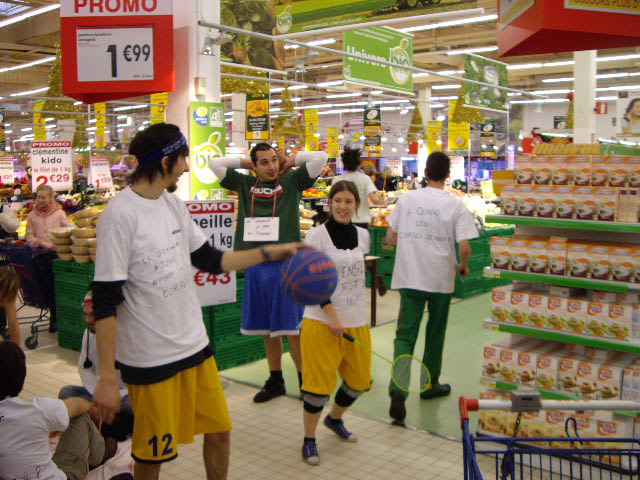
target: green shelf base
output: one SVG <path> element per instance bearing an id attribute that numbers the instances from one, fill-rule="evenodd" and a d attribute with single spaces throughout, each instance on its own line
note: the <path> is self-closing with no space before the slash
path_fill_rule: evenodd
<path id="1" fill-rule="evenodd" d="M 485 271 L 485 277 L 498 278 L 505 280 L 520 281 L 534 283 L 540 283 L 563 286 L 579 288 L 599 290 L 620 293 L 627 293 L 631 291 L 640 291 L 640 284 L 607 281 L 590 279 L 531 273 L 487 268 Z"/>
<path id="2" fill-rule="evenodd" d="M 497 380 L 484 377 L 481 379 L 481 383 L 486 386 L 502 390 L 511 391 L 520 388 L 533 388 L 531 387 L 524 387 L 521 385 Z M 537 390 L 540 394 L 541 398 L 551 400 L 588 400 L 577 396 L 561 392 L 542 390 Z M 638 412 L 626 411 L 615 411 L 615 413 L 635 417 Z"/>
<path id="3" fill-rule="evenodd" d="M 502 215 L 487 215 L 485 221 L 489 223 L 530 226 L 578 230 L 603 231 L 621 233 L 640 233 L 640 223 L 633 223 L 611 222 L 583 220 L 529 217 Z"/>
<path id="4" fill-rule="evenodd" d="M 640 344 L 593 337 L 562 332 L 525 327 L 512 324 L 495 322 L 487 319 L 483 324 L 486 329 L 515 334 L 547 340 L 584 345 L 590 347 L 611 350 L 636 354 L 640 354 Z"/>

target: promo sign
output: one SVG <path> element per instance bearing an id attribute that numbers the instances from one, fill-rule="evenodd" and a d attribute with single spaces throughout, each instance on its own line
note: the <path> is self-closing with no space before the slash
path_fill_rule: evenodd
<path id="1" fill-rule="evenodd" d="M 429 121 L 427 124 L 427 148 L 429 153 L 436 151 L 442 151 L 442 121 Z"/>
<path id="2" fill-rule="evenodd" d="M 319 138 L 315 136 L 318 132 L 319 119 L 318 114 L 318 109 L 305 109 L 304 113 L 305 131 L 305 151 L 317 151 L 319 148 Z"/>
<path id="3" fill-rule="evenodd" d="M 151 106 L 151 118 L 150 123 L 152 125 L 165 122 L 166 111 L 168 103 L 168 92 L 162 92 L 158 93 L 152 94 L 150 98 L 151 104 L 157 104 Z"/>
<path id="4" fill-rule="evenodd" d="M 491 87 L 483 86 L 476 84 L 465 82 L 463 89 L 464 106 L 504 112 L 508 111 L 507 95 L 507 91 L 496 87 L 506 87 L 508 83 L 507 64 L 479 56 L 470 54 L 465 54 L 465 78 L 472 80 L 479 81 L 493 86 Z"/>
<path id="5" fill-rule="evenodd" d="M 44 105 L 44 101 L 40 101 L 33 105 L 33 121 L 34 125 L 33 130 L 34 136 L 34 140 L 39 141 L 43 141 L 47 140 L 46 123 L 43 116 L 41 112 Z"/>
<path id="6" fill-rule="evenodd" d="M 108 159 L 104 157 L 95 157 L 90 159 L 90 163 L 89 168 L 90 168 L 89 183 L 98 189 L 107 189 L 113 187 L 113 180 Z"/>
<path id="7" fill-rule="evenodd" d="M 12 158 L 0 158 L 0 179 L 1 183 L 5 186 L 9 186 L 13 185 L 14 181 L 14 166 Z"/>
<path id="8" fill-rule="evenodd" d="M 68 141 L 31 141 L 32 190 L 36 191 L 38 187 L 45 184 L 50 186 L 56 191 L 60 191 L 71 190 L 73 181 L 72 174 L 72 166 L 73 154 L 72 143 Z"/>
<path id="9" fill-rule="evenodd" d="M 403 33 L 388 27 L 372 27 L 372 28 L 344 31 L 343 36 L 344 50 L 348 53 L 364 56 L 369 60 L 347 57 L 343 58 L 343 78 L 348 82 L 366 86 L 371 86 L 390 91 L 413 94 L 413 77 L 411 71 L 378 63 L 376 60 L 382 60 L 413 67 L 413 34 Z"/>
<path id="10" fill-rule="evenodd" d="M 198 200 L 208 200 L 214 198 L 217 193 L 215 190 L 222 190 L 219 180 L 208 166 L 210 158 L 225 156 L 226 128 L 224 116 L 224 104 L 207 102 L 191 102 L 189 110 L 190 122 L 190 131 L 189 136 L 190 152 L 191 198 Z"/>
<path id="11" fill-rule="evenodd" d="M 245 140 L 268 140 L 270 136 L 269 129 L 269 95 L 256 95 L 246 94 L 246 131 Z"/>
<path id="12" fill-rule="evenodd" d="M 470 124 L 467 122 L 454 123 L 456 122 L 449 122 L 448 133 L 448 150 L 470 150 Z"/>
<path id="13" fill-rule="evenodd" d="M 88 103 L 132 97 L 157 92 L 174 90 L 172 0 L 62 0 L 60 5 L 62 61 L 62 85 L 64 94 L 75 99 Z"/>
<path id="14" fill-rule="evenodd" d="M 381 148 L 381 119 L 380 110 L 377 108 L 372 109 L 364 108 L 364 134 L 365 138 L 364 143 L 364 149 L 367 153 L 365 156 L 373 157 L 380 156 Z"/>
<path id="15" fill-rule="evenodd" d="M 329 158 L 338 158 L 340 154 L 339 143 L 340 128 L 337 126 L 328 126 L 327 151 Z"/>
<path id="16" fill-rule="evenodd" d="M 106 103 L 97 103 L 94 105 L 95 117 L 96 121 L 95 146 L 98 149 L 104 148 L 105 144 L 106 108 Z"/>
<path id="17" fill-rule="evenodd" d="M 206 201 L 191 201 L 185 202 L 192 219 L 197 226 L 202 229 L 211 245 L 218 249 L 225 251 L 232 250 L 234 233 L 235 209 L 235 202 L 223 200 L 210 200 Z M 219 275 L 215 275 L 193 268 L 194 283 L 201 306 L 219 305 L 226 303 L 234 303 L 236 299 L 236 279 L 235 272 L 226 273 Z"/>

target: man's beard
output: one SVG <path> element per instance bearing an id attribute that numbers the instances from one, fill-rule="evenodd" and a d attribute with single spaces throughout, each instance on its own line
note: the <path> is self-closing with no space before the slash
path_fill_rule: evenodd
<path id="1" fill-rule="evenodd" d="M 175 183 L 173 184 L 167 188 L 167 191 L 170 193 L 174 193 L 177 189 L 178 188 L 177 183 Z"/>

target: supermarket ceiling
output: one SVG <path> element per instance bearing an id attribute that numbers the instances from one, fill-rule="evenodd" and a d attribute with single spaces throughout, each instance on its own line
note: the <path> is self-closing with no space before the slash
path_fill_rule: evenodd
<path id="1" fill-rule="evenodd" d="M 58 2 L 47 0 L 0 0 L 0 96 L 15 103 L 21 97 L 8 97 L 12 94 L 39 89 L 47 85 L 52 56 L 60 36 Z M 497 2 L 493 0 L 479 0 L 477 7 L 484 8 L 484 14 L 494 18 L 463 25 L 443 26 L 414 32 L 414 49 L 415 65 L 429 70 L 457 75 L 461 74 L 463 57 L 455 51 L 471 49 L 481 55 L 497 59 L 497 43 L 496 20 Z M 568 53 L 501 59 L 511 65 L 509 72 L 509 87 L 531 91 L 542 91 L 551 97 L 563 98 L 572 86 L 573 74 L 572 55 Z M 640 47 L 598 51 L 598 95 L 604 99 L 616 97 L 615 87 L 640 84 Z M 296 72 L 296 59 L 307 56 L 307 48 L 286 49 L 286 68 L 289 73 L 288 78 L 300 81 L 317 83 L 342 79 L 341 57 L 326 53 L 305 59 L 305 73 Z M 456 93 L 455 81 L 432 75 L 415 77 L 415 84 L 427 83 L 435 87 L 432 96 L 450 96 Z M 305 42 L 323 40 L 333 42 L 326 46 L 335 49 L 342 49 L 341 33 L 331 35 L 310 35 L 296 39 Z M 326 93 L 309 89 L 296 92 L 301 102 L 321 99 Z M 8 25 L 9 20 L 49 6 L 51 11 Z M 404 23 L 397 28 L 416 27 L 415 23 Z M 34 64 L 26 68 L 16 68 L 25 64 Z"/>

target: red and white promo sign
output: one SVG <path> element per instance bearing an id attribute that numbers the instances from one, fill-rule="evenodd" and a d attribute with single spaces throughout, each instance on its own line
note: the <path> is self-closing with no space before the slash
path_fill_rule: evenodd
<path id="1" fill-rule="evenodd" d="M 88 103 L 94 103 L 164 91 L 173 91 L 175 87 L 173 59 L 173 27 L 172 0 L 62 0 L 60 10 L 61 22 L 62 72 L 62 91 L 70 97 Z"/>
<path id="2" fill-rule="evenodd" d="M 234 225 L 236 211 L 235 202 L 226 200 L 207 200 L 205 201 L 187 201 L 186 205 L 192 219 L 197 226 L 202 229 L 210 244 L 219 250 L 229 251 L 233 249 Z M 193 272 L 197 293 L 201 306 L 209 306 L 236 302 L 236 277 L 234 272 L 217 275 L 213 275 L 194 268 Z"/>
<path id="3" fill-rule="evenodd" d="M 0 158 L 0 180 L 3 185 L 8 186 L 12 186 L 14 183 L 14 164 L 12 158 Z"/>
<path id="4" fill-rule="evenodd" d="M 89 172 L 89 183 L 98 189 L 107 189 L 113 187 L 113 180 L 108 159 L 104 157 L 95 157 L 90 159 Z"/>
<path id="5" fill-rule="evenodd" d="M 32 190 L 35 192 L 38 187 L 45 184 L 50 186 L 56 191 L 64 191 L 72 189 L 73 177 L 72 170 L 73 152 L 72 143 L 68 141 L 31 141 Z"/>

